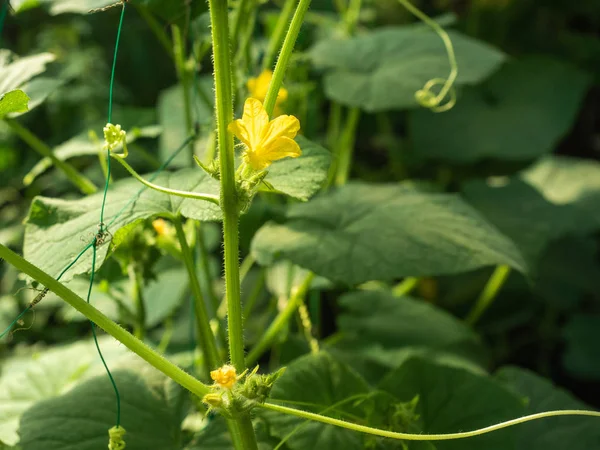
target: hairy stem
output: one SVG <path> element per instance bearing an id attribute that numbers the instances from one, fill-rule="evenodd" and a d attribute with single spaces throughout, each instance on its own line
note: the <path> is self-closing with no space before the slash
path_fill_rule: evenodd
<path id="1" fill-rule="evenodd" d="M 111 153 L 111 156 L 115 159 L 136 179 L 149 188 L 167 194 L 187 198 L 207 201 L 219 205 L 219 196 L 212 194 L 197 193 L 188 191 L 184 191 L 172 189 L 157 185 L 144 179 L 119 155 Z"/>
<path id="2" fill-rule="evenodd" d="M 173 221 L 181 248 L 181 251 L 188 274 L 191 289 L 194 296 L 194 307 L 198 336 L 199 346 L 204 356 L 206 373 L 206 377 L 210 378 L 210 370 L 219 367 L 223 362 L 219 356 L 215 339 L 210 326 L 209 316 L 207 312 L 203 294 L 200 286 L 191 250 L 187 242 L 181 220 L 178 216 Z"/>
<path id="3" fill-rule="evenodd" d="M 272 116 L 278 93 L 282 85 L 289 62 L 293 52 L 295 44 L 304 20 L 305 15 L 310 5 L 311 0 L 300 0 L 297 7 L 289 27 L 280 52 L 264 103 L 265 109 L 270 116 Z"/>
<path id="4" fill-rule="evenodd" d="M 285 0 L 284 4 L 272 35 L 269 41 L 268 47 L 263 61 L 262 70 L 271 69 L 275 60 L 276 53 L 280 47 L 285 35 L 286 28 L 290 22 L 293 13 L 296 0 Z"/>
<path id="5" fill-rule="evenodd" d="M 66 177 L 84 194 L 91 194 L 96 192 L 97 188 L 93 183 L 70 164 L 57 158 L 50 147 L 49 147 L 29 130 L 18 122 L 12 119 L 5 119 L 5 121 L 18 136 L 34 150 L 42 156 L 49 158 L 53 165 L 58 169 L 63 172 Z"/>
<path id="6" fill-rule="evenodd" d="M 349 177 L 351 167 L 357 127 L 360 116 L 360 109 L 356 108 L 351 108 L 348 114 L 345 125 L 340 137 L 336 154 L 337 158 L 337 161 L 335 165 L 335 173 L 332 180 L 334 185 L 339 186 L 344 185 L 347 181 Z"/>
<path id="7" fill-rule="evenodd" d="M 175 365 L 114 322 L 90 304 L 48 274 L 24 259 L 0 243 L 0 256 L 16 268 L 39 282 L 80 312 L 87 318 L 116 339 L 151 365 L 182 386 L 198 396 L 202 397 L 211 391 L 211 388 L 198 380 Z"/>
<path id="8" fill-rule="evenodd" d="M 222 0 L 209 0 L 213 47 L 214 72 L 216 100 L 215 99 L 221 187 L 221 199 L 220 204 L 223 214 L 224 257 L 226 291 L 228 310 L 229 353 L 231 362 L 240 374 L 245 370 L 243 329 L 241 307 L 239 267 L 239 237 L 238 233 L 239 207 L 235 178 L 233 139 L 227 128 L 233 119 L 233 99 L 232 94 L 228 15 L 227 2 Z M 245 450 L 257 450 L 257 442 L 249 415 L 237 417 L 232 427 L 236 429 L 239 438 L 238 447 Z"/>
<path id="9" fill-rule="evenodd" d="M 563 410 L 543 412 L 522 417 L 468 432 L 463 432 L 443 434 L 416 434 L 395 432 L 356 424 L 322 415 L 270 403 L 257 405 L 262 408 L 307 419 L 324 423 L 351 430 L 373 435 L 400 440 L 425 441 L 457 440 L 481 435 L 519 424 L 548 417 L 563 416 L 587 416 L 600 417 L 600 412 L 581 410 Z"/>

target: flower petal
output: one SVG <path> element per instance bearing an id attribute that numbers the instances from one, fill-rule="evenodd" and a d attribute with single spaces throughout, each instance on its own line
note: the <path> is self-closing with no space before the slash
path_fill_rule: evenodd
<path id="1" fill-rule="evenodd" d="M 247 152 L 244 156 L 246 160 L 254 170 L 262 170 L 269 166 L 274 161 L 288 157 L 297 157 L 301 155 L 301 150 L 298 144 L 291 138 L 283 136 L 274 140 L 266 147 L 261 147 L 259 151 L 251 152 Z"/>
<path id="2" fill-rule="evenodd" d="M 300 128 L 300 122 L 295 116 L 287 115 L 283 115 L 276 118 L 269 123 L 267 128 L 264 130 L 264 134 L 260 144 L 263 148 L 271 145 L 278 137 L 286 137 L 292 139 L 295 137 Z"/>
<path id="3" fill-rule="evenodd" d="M 248 98 L 245 102 L 243 115 L 241 120 L 245 126 L 248 132 L 248 141 L 247 145 L 252 149 L 256 149 L 260 143 L 260 138 L 263 134 L 269 123 L 269 118 L 261 102 L 254 98 Z"/>
<path id="4" fill-rule="evenodd" d="M 237 119 L 232 122 L 228 125 L 228 130 L 233 134 L 241 141 L 249 147 L 250 145 L 250 135 L 247 129 L 245 123 L 241 119 Z"/>

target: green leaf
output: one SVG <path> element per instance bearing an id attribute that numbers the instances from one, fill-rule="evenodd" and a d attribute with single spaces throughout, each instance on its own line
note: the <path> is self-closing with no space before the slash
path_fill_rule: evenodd
<path id="1" fill-rule="evenodd" d="M 600 314 L 592 315 L 576 314 L 570 317 L 563 330 L 563 335 L 566 342 L 566 348 L 563 357 L 563 363 L 566 369 L 572 374 L 580 379 L 591 380 L 600 380 L 600 367 L 598 363 L 600 356 L 600 351 L 597 344 L 600 337 Z"/>
<path id="2" fill-rule="evenodd" d="M 5 93 L 21 87 L 25 83 L 34 77 L 44 72 L 48 63 L 52 62 L 56 57 L 50 53 L 45 53 L 19 58 L 14 57 L 8 51 L 4 50 L 0 52 L 0 93 Z"/>
<path id="3" fill-rule="evenodd" d="M 297 402 L 298 407 L 315 412 L 321 412 L 331 406 L 350 397 L 368 393 L 369 387 L 363 379 L 349 368 L 334 359 L 324 351 L 320 353 L 299 358 L 289 365 L 284 373 L 274 386 L 271 395 L 273 399 Z M 296 432 L 285 442 L 290 450 L 303 450 L 307 449 L 320 450 L 340 449 L 349 450 L 363 450 L 362 436 L 355 432 L 312 421 L 305 421 L 294 416 L 268 412 L 264 414 L 268 418 L 269 428 L 272 435 L 281 439 L 297 428 Z M 346 417 L 356 411 L 351 402 L 346 402 L 326 411 L 327 415 Z"/>
<path id="4" fill-rule="evenodd" d="M 590 160 L 558 156 L 550 156 L 540 160 L 534 165 L 522 173 L 523 179 L 536 188 L 550 202 L 561 205 L 572 205 L 581 210 L 587 217 L 582 224 L 582 233 L 585 230 L 592 231 L 600 228 L 600 163 Z"/>
<path id="5" fill-rule="evenodd" d="M 485 218 L 513 241 L 527 260 L 529 267 L 533 268 L 537 266 L 542 255 L 550 242 L 560 237 L 570 234 L 581 234 L 583 217 L 577 210 L 569 205 L 558 205 L 551 203 L 531 186 L 516 178 L 506 180 L 498 185 L 477 181 L 466 183 L 463 188 L 463 192 L 467 200 L 483 214 Z"/>
<path id="6" fill-rule="evenodd" d="M 539 420 L 520 425 L 516 429 L 517 441 L 516 450 L 562 450 L 566 447 L 570 450 L 589 450 L 597 447 L 600 440 L 600 430 L 597 417 L 559 417 Z M 527 399 L 527 409 L 524 414 L 530 414 L 559 409 L 591 409 L 589 406 L 578 400 L 565 390 L 553 386 L 551 382 L 529 371 L 515 367 L 503 367 L 495 375 L 496 379 Z"/>
<path id="7" fill-rule="evenodd" d="M 19 90 L 14 90 L 3 94 L 0 98 L 0 119 L 5 117 L 8 113 L 19 113 L 28 111 L 28 103 L 30 99 L 23 91 Z"/>
<path id="8" fill-rule="evenodd" d="M 485 364 L 485 350 L 477 334 L 463 323 L 448 313 L 424 301 L 406 297 L 398 298 L 385 291 L 364 291 L 347 294 L 341 297 L 339 301 L 342 311 L 337 320 L 338 328 L 344 337 L 336 349 L 341 347 L 350 356 L 345 360 L 350 361 L 353 354 L 367 361 L 362 364 L 376 364 L 390 369 L 397 366 L 400 361 L 419 350 L 424 353 L 441 356 L 455 355 L 475 364 Z"/>
<path id="9" fill-rule="evenodd" d="M 105 7 L 115 3 L 115 0 L 39 0 L 41 4 L 45 4 L 49 5 L 49 11 L 51 15 L 57 15 L 67 13 L 88 14 L 91 10 Z"/>
<path id="10" fill-rule="evenodd" d="M 45 77 L 38 77 L 23 85 L 22 89 L 28 94 L 31 99 L 29 105 L 29 112 L 41 104 L 57 89 L 64 84 L 64 80 Z M 24 113 L 16 113 L 12 116 L 18 116 Z"/>
<path id="11" fill-rule="evenodd" d="M 506 264 L 525 272 L 526 266 L 521 255 L 512 242 L 490 225 L 474 210 L 455 195 L 421 192 L 408 186 L 355 184 L 348 185 L 314 199 L 307 203 L 294 205 L 289 209 L 286 224 L 268 223 L 259 230 L 252 243 L 252 254 L 262 264 L 269 265 L 278 257 L 289 259 L 296 264 L 332 280 L 355 284 L 371 280 L 387 280 L 407 276 L 418 276 L 460 273 L 484 266 Z"/>
<path id="12" fill-rule="evenodd" d="M 298 199 L 306 201 L 320 189 L 326 180 L 329 166 L 331 162 L 331 153 L 327 150 L 315 143 L 310 141 L 302 136 L 298 136 L 296 140 L 302 151 L 302 155 L 297 158 L 287 158 L 274 162 L 268 170 L 268 174 L 266 180 L 277 192 L 285 194 Z M 263 188 L 268 192 L 270 189 Z"/>
<path id="13" fill-rule="evenodd" d="M 174 150 L 180 146 L 190 134 L 186 124 L 185 106 L 183 96 L 183 89 L 181 85 L 176 85 L 162 91 L 159 96 L 157 108 L 160 124 L 163 130 L 160 140 L 160 155 L 163 160 L 168 158 Z M 201 100 L 200 96 L 191 93 L 193 117 L 204 129 L 211 129 L 214 108 Z M 197 86 L 210 102 L 214 102 L 212 77 L 208 76 L 199 77 Z M 172 164 L 179 167 L 189 167 L 191 157 L 185 151 L 175 159 Z M 196 141 L 195 149 L 197 155 L 202 156 L 209 137 L 206 135 Z"/>
<path id="14" fill-rule="evenodd" d="M 409 126 L 415 153 L 419 156 L 463 163 L 489 158 L 521 161 L 532 159 L 551 152 L 569 130 L 576 118 L 583 99 L 590 85 L 591 76 L 560 61 L 547 58 L 531 58 L 522 61 L 508 64 L 481 86 L 465 89 L 461 94 L 455 107 L 441 115 L 421 109 L 411 112 Z M 555 86 L 563 86 L 558 91 Z"/>
<path id="15" fill-rule="evenodd" d="M 359 107 L 371 112 L 416 107 L 415 93 L 430 79 L 447 77 L 450 69 L 445 48 L 439 36 L 426 27 L 410 26 L 381 28 L 351 39 L 343 40 L 322 40 L 309 51 L 309 56 L 317 68 L 327 70 L 324 81 L 325 92 L 328 98 L 348 106 Z M 486 44 L 450 30 L 449 34 L 454 46 L 459 68 L 456 84 L 476 84 L 494 72 L 503 61 L 505 57 L 502 53 Z"/>
<path id="16" fill-rule="evenodd" d="M 14 357 L 3 362 L 2 375 L 0 379 L 0 440 L 10 445 L 17 443 L 19 438 L 17 433 L 20 416 L 28 409 L 40 401 L 62 394 L 72 388 L 74 383 L 91 376 L 102 373 L 104 369 L 98 357 L 96 348 L 92 341 L 84 341 L 62 347 L 46 349 L 41 352 L 37 351 L 26 357 Z M 106 358 L 114 364 L 122 357 L 129 359 L 131 354 L 127 352 L 125 348 L 112 338 L 101 338 L 99 342 Z"/>
<path id="17" fill-rule="evenodd" d="M 23 450 L 95 450 L 108 447 L 108 430 L 115 425 L 116 413 L 115 394 L 108 378 L 104 375 L 92 379 L 77 387 L 67 394 L 36 404 L 23 415 L 19 430 Z M 152 448 L 164 450 L 181 450 L 181 408 L 185 403 L 178 400 L 182 393 L 182 387 L 174 391 L 163 376 L 143 377 L 136 372 L 114 372 L 114 377 L 121 396 L 121 424 L 126 431 L 124 438 L 128 450 L 147 450 Z"/>
<path id="18" fill-rule="evenodd" d="M 24 251 L 25 257 L 41 268 L 54 276 L 58 275 L 91 240 L 98 227 L 100 206 L 102 202 L 102 192 L 77 200 L 65 200 L 41 197 L 34 198 L 26 221 Z M 221 214 L 220 209 L 214 204 L 204 201 L 171 196 L 146 188 L 136 201 L 130 203 L 142 185 L 134 179 L 126 179 L 113 183 L 108 193 L 104 219 L 108 225 L 120 211 L 125 208 L 121 214 L 109 228 L 109 232 L 119 241 L 119 229 L 139 220 L 159 216 L 167 216 L 181 214 L 186 217 L 206 221 L 220 220 Z M 174 189 L 213 194 L 219 194 L 219 183 L 199 169 L 184 169 L 173 173 L 163 172 L 156 177 L 153 183 Z M 63 277 L 61 281 L 67 281 L 75 275 L 87 272 L 91 267 L 92 252 L 88 251 Z M 97 249 L 97 268 L 101 265 L 107 254 L 110 245 L 106 244 Z"/>
<path id="19" fill-rule="evenodd" d="M 420 416 L 423 433 L 447 433 L 469 431 L 521 416 L 523 412 L 521 400 L 500 384 L 487 376 L 477 375 L 463 369 L 435 364 L 420 358 L 412 358 L 391 373 L 382 381 L 379 388 L 393 395 L 400 401 L 411 401 L 416 395 L 420 396 L 417 411 Z M 435 442 L 437 450 L 505 450 L 514 448 L 514 432 L 510 429 L 490 433 L 482 436 L 466 439 Z"/>

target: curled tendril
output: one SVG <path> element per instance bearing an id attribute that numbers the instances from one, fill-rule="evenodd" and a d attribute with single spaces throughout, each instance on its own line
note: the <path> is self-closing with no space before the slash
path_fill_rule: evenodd
<path id="1" fill-rule="evenodd" d="M 407 0 L 398 0 L 407 10 L 434 30 L 442 40 L 446 50 L 450 67 L 450 73 L 447 79 L 441 78 L 435 78 L 427 81 L 422 89 L 418 90 L 415 94 L 415 98 L 420 105 L 434 112 L 442 112 L 450 110 L 456 104 L 456 92 L 454 88 L 454 84 L 458 75 L 458 67 L 453 45 L 448 34 L 439 24 L 413 5 Z M 432 92 L 432 88 L 439 85 L 443 85 L 437 95 Z"/>
<path id="2" fill-rule="evenodd" d="M 126 444 L 123 438 L 126 432 L 124 428 L 120 426 L 116 426 L 108 429 L 109 439 L 108 450 L 123 450 L 126 448 Z"/>
<path id="3" fill-rule="evenodd" d="M 107 123 L 103 130 L 105 143 L 104 148 L 109 150 L 112 154 L 121 144 L 123 148 L 123 153 L 117 155 L 125 159 L 128 155 L 128 152 L 126 140 L 126 133 L 119 124 L 115 125 Z"/>

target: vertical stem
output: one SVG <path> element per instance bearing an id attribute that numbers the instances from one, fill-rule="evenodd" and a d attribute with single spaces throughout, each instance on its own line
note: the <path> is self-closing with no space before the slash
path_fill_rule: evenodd
<path id="1" fill-rule="evenodd" d="M 351 36 L 354 32 L 359 19 L 360 10 L 362 5 L 362 0 L 350 0 L 347 10 L 346 10 L 344 19 L 346 24 L 346 30 Z"/>
<path id="2" fill-rule="evenodd" d="M 278 93 L 281 87 L 293 50 L 307 11 L 311 2 L 310 0 L 300 0 L 298 4 L 282 46 L 264 103 L 265 109 L 270 117 L 273 113 Z"/>
<path id="3" fill-rule="evenodd" d="M 137 10 L 140 15 L 146 22 L 151 30 L 155 35 L 157 39 L 170 57 L 174 59 L 174 55 L 170 40 L 161 25 L 147 8 L 137 3 L 134 3 L 133 6 L 135 6 Z"/>
<path id="4" fill-rule="evenodd" d="M 143 295 L 143 277 L 141 272 L 134 261 L 131 261 L 128 267 L 128 273 L 130 281 L 132 284 L 132 292 L 137 311 L 137 321 L 134 330 L 134 334 L 138 339 L 143 340 L 145 333 L 146 311 Z"/>
<path id="5" fill-rule="evenodd" d="M 349 111 L 345 126 L 340 139 L 337 157 L 336 171 L 333 181 L 336 186 L 340 186 L 346 183 L 349 176 L 351 166 L 356 134 L 356 130 L 360 115 L 360 109 L 356 108 L 353 108 Z"/>
<path id="6" fill-rule="evenodd" d="M 239 267 L 239 240 L 238 231 L 239 209 L 235 179 L 233 139 L 227 128 L 233 119 L 233 100 L 232 93 L 227 0 L 209 0 L 213 47 L 213 57 L 216 99 L 216 115 L 219 155 L 221 190 L 221 205 L 223 217 L 225 282 L 228 310 L 228 322 L 229 350 L 231 362 L 240 374 L 245 370 L 243 330 L 241 307 Z M 257 450 L 257 443 L 250 417 L 244 415 L 237 418 L 231 427 L 236 429 L 239 440 L 233 440 L 239 450 Z"/>
<path id="7" fill-rule="evenodd" d="M 206 374 L 208 379 L 210 370 L 220 366 L 222 362 L 219 356 L 215 339 L 211 329 L 204 299 L 195 268 L 192 253 L 187 242 L 180 218 L 176 217 L 173 221 L 181 247 L 182 255 L 188 274 L 191 288 L 194 295 L 195 303 L 195 312 L 198 334 L 199 345 L 203 353 L 205 362 Z"/>
<path id="8" fill-rule="evenodd" d="M 293 13 L 296 0 L 286 0 L 280 14 L 274 30 L 269 42 L 268 47 L 263 62 L 263 70 L 270 69 L 273 65 L 275 59 L 276 53 L 280 46 L 284 38 L 286 27 L 290 22 Z"/>
<path id="9" fill-rule="evenodd" d="M 392 294 L 397 297 L 401 297 L 410 293 L 419 283 L 419 278 L 415 277 L 407 277 L 401 282 L 392 288 Z"/>
<path id="10" fill-rule="evenodd" d="M 57 158 L 49 147 L 29 130 L 13 119 L 5 119 L 5 121 L 18 136 L 34 150 L 43 156 L 49 158 L 54 166 L 63 172 L 68 179 L 85 194 L 91 194 L 96 192 L 97 188 L 89 179 L 79 172 L 70 164 Z"/>
<path id="11" fill-rule="evenodd" d="M 496 267 L 493 273 L 485 286 L 472 310 L 469 313 L 465 320 L 467 324 L 474 325 L 493 302 L 510 273 L 510 267 L 506 265 L 502 265 Z"/>
<path id="12" fill-rule="evenodd" d="M 174 54 L 175 64 L 179 80 L 182 86 L 183 99 L 184 103 L 184 109 L 187 133 L 191 135 L 193 131 L 192 107 L 190 94 L 191 82 L 185 59 L 185 42 L 180 29 L 177 25 L 173 25 L 172 29 L 174 48 Z M 191 140 L 189 144 L 190 160 L 191 165 L 194 165 L 194 147 L 195 141 Z"/>

